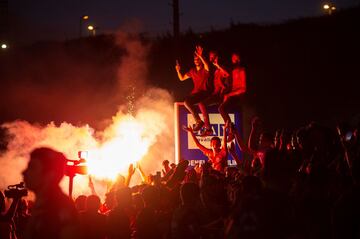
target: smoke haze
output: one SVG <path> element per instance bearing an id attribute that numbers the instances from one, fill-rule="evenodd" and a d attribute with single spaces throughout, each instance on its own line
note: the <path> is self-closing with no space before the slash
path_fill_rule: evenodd
<path id="1" fill-rule="evenodd" d="M 120 31 L 116 36 L 116 45 L 122 51 L 106 52 L 98 55 L 99 59 L 92 55 L 92 61 L 88 59 L 79 62 L 70 55 L 68 51 L 59 49 L 56 53 L 47 53 L 41 57 L 37 56 L 31 64 L 13 74 L 8 73 L 6 82 L 7 90 L 3 96 L 7 99 L 5 107 L 19 107 L 19 115 L 21 119 L 7 122 L 1 126 L 6 129 L 9 136 L 7 149 L 0 157 L 0 189 L 3 190 L 8 185 L 17 183 L 22 180 L 21 173 L 27 165 L 29 153 L 35 148 L 41 146 L 49 146 L 64 153 L 70 159 L 77 159 L 77 151 L 83 150 L 99 149 L 118 136 L 115 131 L 116 127 L 125 119 L 133 121 L 142 126 L 141 138 L 149 144 L 145 155 L 140 162 L 144 171 L 148 174 L 160 169 L 162 160 L 166 159 L 173 161 L 174 154 L 173 143 L 173 99 L 167 91 L 148 86 L 146 82 L 147 76 L 147 56 L 150 46 L 142 43 L 138 38 Z M 74 195 L 89 194 L 87 176 L 76 176 L 74 187 Z M 95 177 L 95 187 L 100 196 L 104 195 L 106 189 L 103 179 Z M 38 118 L 49 119 L 48 123 L 34 123 Z M 62 182 L 63 188 L 66 193 L 68 181 L 66 177 Z M 117 157 L 123 161 L 124 152 L 119 151 Z M 136 150 L 136 145 L 124 148 Z M 135 177 L 133 183 L 137 183 L 139 179 Z M 89 124 L 83 121 L 91 118 Z M 18 84 L 14 84 L 13 80 L 18 80 Z M 30 63 L 29 58 L 23 61 Z"/>

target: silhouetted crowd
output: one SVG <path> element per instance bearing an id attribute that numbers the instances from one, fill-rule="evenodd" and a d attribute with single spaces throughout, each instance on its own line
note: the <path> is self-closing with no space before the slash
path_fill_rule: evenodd
<path id="1" fill-rule="evenodd" d="M 340 126 L 335 130 L 312 123 L 291 133 L 279 131 L 272 135 L 263 131 L 258 119 L 254 119 L 247 146 L 238 135 L 229 148 L 230 156 L 236 157 L 233 144 L 237 142 L 246 156 L 242 159 L 236 159 L 238 166 L 218 170 L 210 162 L 190 167 L 185 159 L 176 165 L 166 160 L 160 166 L 157 174 L 146 176 L 139 165 L 130 165 L 127 177 L 119 176 L 106 195 L 106 199 L 103 203 L 93 190 L 93 195 L 82 195 L 73 200 L 63 193 L 58 185 L 64 173 L 61 169 L 67 162 L 63 154 L 48 148 L 37 148 L 31 153 L 28 167 L 23 173 L 26 187 L 35 192 L 36 202 L 21 199 L 24 195 L 6 195 L 13 199 L 10 208 L 0 216 L 0 238 L 134 238 L 360 238 L 360 143 L 358 129 L 348 129 Z M 143 175 L 143 182 L 135 186 L 128 186 L 136 169 Z M 5 198 L 1 192 L 1 209 L 3 213 Z"/>
<path id="2" fill-rule="evenodd" d="M 360 150 L 359 127 L 350 128 L 340 125 L 333 129 L 312 123 L 291 133 L 279 129 L 274 135 L 264 131 L 257 116 L 252 120 L 249 138 L 246 144 L 229 116 L 229 107 L 241 103 L 246 90 L 246 74 L 238 53 L 231 55 L 232 66 L 230 71 L 219 63 L 217 52 L 211 51 L 206 59 L 201 46 L 196 46 L 194 53 L 194 67 L 185 73 L 181 72 L 181 65 L 176 61 L 175 70 L 180 81 L 192 79 L 194 87 L 183 103 L 192 116 L 194 124 L 190 126 L 183 126 L 201 152 L 209 159 L 192 167 L 185 158 L 177 164 L 164 160 L 156 174 L 147 175 L 138 164 L 130 164 L 126 176 L 119 175 L 115 182 L 109 186 L 104 202 L 99 198 L 89 175 L 90 195 L 80 195 L 74 200 L 63 193 L 58 184 L 64 175 L 68 160 L 62 153 L 46 147 L 33 149 L 29 162 L 23 173 L 24 184 L 13 185 L 1 195 L 1 212 L 5 211 L 5 197 L 13 199 L 9 208 L 0 218 L 0 239 L 17 238 L 35 239 L 42 238 L 79 238 L 83 239 L 160 238 L 287 238 L 360 238 Z M 207 106 L 216 104 L 224 121 L 223 138 L 211 137 L 210 147 L 203 145 L 197 137 L 214 136 L 207 111 Z M 137 170 L 143 183 L 130 187 L 131 178 Z M 23 200 L 28 188 L 37 196 L 35 202 Z M 241 158 L 236 152 L 235 143 L 245 155 Z M 227 161 L 230 157 L 236 162 L 236 166 L 229 166 Z M 197 106 L 202 113 L 203 120 L 198 113 Z"/>

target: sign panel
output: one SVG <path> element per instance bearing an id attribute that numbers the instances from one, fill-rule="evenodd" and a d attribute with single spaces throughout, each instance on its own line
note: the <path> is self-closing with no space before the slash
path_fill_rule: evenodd
<path id="1" fill-rule="evenodd" d="M 197 163 L 202 164 L 209 159 L 198 149 L 189 132 L 182 129 L 183 126 L 189 126 L 194 127 L 195 122 L 191 114 L 188 112 L 183 103 L 176 102 L 174 106 L 175 110 L 175 155 L 176 162 L 179 162 L 180 159 L 185 159 L 190 161 L 190 165 L 193 166 Z M 210 123 L 213 131 L 213 135 L 204 137 L 201 137 L 198 133 L 196 136 L 200 143 L 206 147 L 210 149 L 210 141 L 212 137 L 217 136 L 223 141 L 224 129 L 224 122 L 216 106 L 210 106 L 206 109 L 208 109 Z M 243 132 L 242 123 L 242 116 L 240 112 L 229 112 L 229 116 L 237 129 L 241 136 Z M 237 164 L 232 158 L 230 154 L 228 157 L 228 166 L 234 166 Z M 235 145 L 237 154 L 241 161 L 242 157 L 243 159 L 243 155 L 236 143 Z M 200 114 L 201 119 L 203 120 L 202 114 Z M 228 146 L 229 146 L 231 142 L 228 142 Z"/>

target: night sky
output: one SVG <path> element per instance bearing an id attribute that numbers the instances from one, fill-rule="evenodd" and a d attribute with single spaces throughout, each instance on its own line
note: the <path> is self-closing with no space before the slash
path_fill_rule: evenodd
<path id="1" fill-rule="evenodd" d="M 99 124 L 101 129 L 103 119 L 107 119 L 116 113 L 118 105 L 124 103 L 123 94 L 118 93 L 118 82 L 134 82 L 128 77 L 135 66 L 140 66 L 139 74 L 148 73 L 142 67 L 149 66 L 151 76 L 141 75 L 132 78 L 148 80 L 147 84 L 166 89 L 171 93 L 176 92 L 174 100 L 182 100 L 193 85 L 188 80 L 187 85 L 179 83 L 174 70 L 173 47 L 166 39 L 155 41 L 149 59 L 137 53 L 147 52 L 147 48 L 141 44 L 131 42 L 127 39 L 112 41 L 110 35 L 78 39 L 81 16 L 89 14 L 90 18 L 83 26 L 83 36 L 88 35 L 86 24 L 93 24 L 99 27 L 97 34 L 113 33 L 128 23 L 142 25 L 141 32 L 147 32 L 153 35 L 168 32 L 172 33 L 172 13 L 171 0 L 142 0 L 132 1 L 106 0 L 102 1 L 56 0 L 9 0 L 9 50 L 0 55 L 0 122 L 24 119 L 30 122 L 63 122 Z M 359 51 L 357 34 L 358 8 L 350 9 L 331 16 L 291 22 L 280 27 L 276 26 L 259 27 L 252 25 L 230 29 L 230 22 L 243 23 L 271 24 L 304 17 L 319 16 L 326 14 L 322 8 L 324 2 L 320 0 L 233 0 L 218 1 L 212 0 L 179 0 L 181 15 L 181 31 L 186 32 L 190 27 L 196 32 L 207 32 L 212 29 L 217 30 L 229 27 L 228 31 L 215 31 L 202 39 L 205 48 L 216 47 L 225 59 L 230 50 L 235 46 L 242 52 L 249 75 L 249 88 L 253 98 L 249 99 L 259 113 L 270 119 L 274 113 L 280 118 L 279 125 L 288 122 L 291 127 L 310 118 L 321 119 L 338 116 L 344 118 L 358 110 L 357 84 L 356 71 L 359 67 L 358 59 Z M 198 40 L 199 34 L 195 34 L 191 40 L 182 42 L 182 55 L 177 54 L 184 67 L 192 61 L 191 57 L 194 43 Z M 359 0 L 338 0 L 334 3 L 339 10 L 358 5 Z M 126 55 L 129 59 L 123 59 L 121 53 L 113 50 L 115 45 L 132 53 Z M 342 79 L 340 86 L 331 84 L 327 87 L 327 81 L 334 81 Z M 33 44 L 38 41 L 56 40 L 57 42 Z M 295 99 L 300 110 L 294 114 Z M 122 77 L 117 76 L 119 72 L 125 72 Z M 124 91 L 128 91 L 127 87 L 120 87 Z M 273 99 L 273 103 L 266 99 L 266 97 Z M 275 104 L 277 112 L 271 109 Z M 324 95 L 318 98 L 318 92 Z M 306 105 L 312 106 L 303 110 Z M 299 73 L 298 68 L 304 69 Z M 155 47 L 160 43 L 162 47 Z M 308 100 L 306 104 L 302 98 Z"/>
<path id="2" fill-rule="evenodd" d="M 99 27 L 98 33 L 104 33 L 113 31 L 128 22 L 136 20 L 141 23 L 143 31 L 152 34 L 172 32 L 172 17 L 171 0 L 138 0 L 130 1 L 108 0 L 101 1 L 97 0 L 89 0 L 85 1 L 75 0 L 9 0 L 10 25 L 12 34 L 16 40 L 26 44 L 38 40 L 61 40 L 79 37 L 79 18 L 86 13 L 90 16 L 89 22 Z M 302 17 L 324 15 L 321 7 L 325 1 L 317 0 L 223 0 L 180 0 L 181 20 L 181 31 L 186 31 L 190 27 L 196 31 L 204 31 L 228 27 L 231 21 L 237 23 L 272 23 Z M 332 2 L 340 9 L 350 7 L 358 4 L 359 0 L 336 0 Z"/>

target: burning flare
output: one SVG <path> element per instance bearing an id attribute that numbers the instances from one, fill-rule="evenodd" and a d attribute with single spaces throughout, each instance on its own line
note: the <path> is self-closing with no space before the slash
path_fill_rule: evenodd
<path id="1" fill-rule="evenodd" d="M 135 163 L 141 160 L 145 156 L 153 142 L 153 137 L 147 137 L 145 131 L 146 127 L 140 122 L 130 115 L 124 115 L 126 116 L 116 118 L 114 124 L 107 130 L 111 135 L 111 139 L 108 140 L 97 149 L 89 150 L 89 154 L 87 159 L 88 173 L 99 179 L 115 179 L 119 173 L 125 173 L 128 167 L 131 163 Z"/>
<path id="2" fill-rule="evenodd" d="M 88 151 L 86 161 L 88 172 L 94 180 L 95 188 L 99 196 L 105 195 L 107 188 L 107 183 L 116 179 L 118 174 L 126 175 L 130 163 L 140 162 L 142 169 L 147 173 L 151 173 L 158 169 L 164 159 L 172 160 L 174 154 L 173 143 L 173 131 L 168 129 L 173 129 L 173 109 L 171 95 L 162 89 L 149 89 L 143 96 L 134 103 L 136 110 L 133 115 L 124 113 L 124 107 L 115 115 L 107 128 L 103 131 L 96 131 L 88 125 L 78 127 L 66 122 L 57 125 L 50 123 L 44 126 L 20 120 L 1 125 L 10 134 L 7 149 L 0 157 L 0 188 L 5 188 L 9 185 L 22 181 L 21 173 L 26 167 L 29 158 L 29 154 L 34 148 L 44 146 L 50 147 L 62 152 L 70 159 L 77 159 L 79 150 Z M 79 175 L 74 178 L 74 196 L 82 194 L 86 195 L 90 193 L 88 185 L 88 176 Z M 64 177 L 61 184 L 64 191 L 68 192 L 68 177 Z M 135 174 L 131 184 L 137 184 L 142 179 Z"/>

